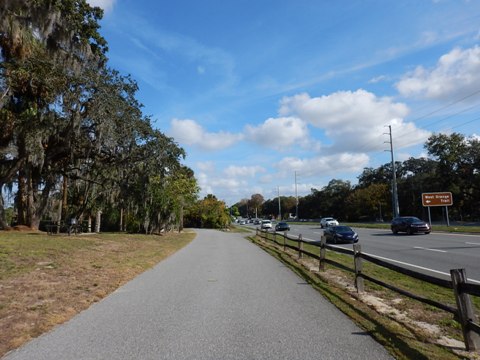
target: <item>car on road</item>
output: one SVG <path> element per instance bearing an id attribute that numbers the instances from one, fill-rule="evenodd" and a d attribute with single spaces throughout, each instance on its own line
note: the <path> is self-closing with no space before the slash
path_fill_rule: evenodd
<path id="1" fill-rule="evenodd" d="M 421 233 L 428 234 L 431 232 L 431 228 L 429 224 L 418 218 L 413 216 L 400 216 L 402 217 L 397 217 L 392 220 L 391 225 L 391 230 L 393 234 L 397 234 L 399 232 L 405 232 L 410 235 L 417 233 Z"/>
<path id="2" fill-rule="evenodd" d="M 272 222 L 269 220 L 262 220 L 261 223 L 261 229 L 268 230 L 268 229 L 272 229 Z"/>
<path id="3" fill-rule="evenodd" d="M 336 226 L 331 226 L 327 227 L 324 231 L 324 235 L 326 239 L 326 242 L 333 242 L 334 244 L 341 243 L 357 243 L 359 239 L 357 233 L 351 228 L 348 226 L 338 225 Z"/>
<path id="4" fill-rule="evenodd" d="M 290 227 L 288 223 L 286 222 L 279 222 L 275 227 L 275 231 L 290 231 Z"/>
<path id="5" fill-rule="evenodd" d="M 339 224 L 339 222 L 335 219 L 332 217 L 325 217 L 320 220 L 320 224 L 321 228 L 325 228 L 331 226 L 338 226 Z"/>

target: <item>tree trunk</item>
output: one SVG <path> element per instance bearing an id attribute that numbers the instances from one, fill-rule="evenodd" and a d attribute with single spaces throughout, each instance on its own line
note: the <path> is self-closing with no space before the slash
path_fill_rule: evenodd
<path id="1" fill-rule="evenodd" d="M 101 219 L 102 211 L 100 210 L 98 210 L 96 216 L 95 227 L 95 231 L 96 233 L 100 233 L 101 225 Z"/>
<path id="2" fill-rule="evenodd" d="M 62 189 L 62 202 L 60 221 L 59 219 L 60 222 L 62 218 L 66 220 L 67 219 L 68 201 L 68 179 L 64 174 L 63 178 Z"/>
<path id="3" fill-rule="evenodd" d="M 123 206 L 120 210 L 120 219 L 119 230 L 122 231 L 123 231 L 123 221 L 124 211 Z"/>
<path id="4" fill-rule="evenodd" d="M 26 197 L 25 174 L 23 170 L 20 170 L 18 177 L 18 188 L 17 195 L 15 199 L 16 206 L 17 210 L 17 224 L 26 225 Z"/>
<path id="5" fill-rule="evenodd" d="M 9 229 L 9 227 L 7 223 L 4 208 L 4 201 L 2 192 L 3 186 L 4 185 L 0 184 L 0 229 Z"/>

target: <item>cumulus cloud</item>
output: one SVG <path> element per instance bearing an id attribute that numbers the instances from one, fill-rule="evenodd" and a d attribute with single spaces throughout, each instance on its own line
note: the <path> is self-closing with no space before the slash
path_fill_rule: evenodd
<path id="1" fill-rule="evenodd" d="M 249 185 L 247 181 L 243 179 L 237 178 L 227 178 L 215 175 L 216 174 L 209 174 L 202 172 L 198 173 L 200 174 L 196 174 L 197 181 L 201 189 L 201 196 L 205 196 L 208 194 L 215 194 L 220 200 L 229 201 L 238 201 L 239 198 L 246 196 L 245 192 Z M 227 196 L 229 198 L 224 198 L 223 196 Z"/>
<path id="2" fill-rule="evenodd" d="M 418 128 L 412 123 L 408 123 L 403 120 L 409 113 L 408 107 L 404 103 L 394 102 L 390 97 L 378 97 L 372 93 L 361 89 L 356 91 L 341 91 L 327 95 L 313 98 L 305 93 L 282 99 L 279 113 L 284 116 L 295 116 L 312 125 L 323 130 L 332 142 L 331 151 L 336 152 L 346 151 L 351 152 L 377 151 L 385 148 L 385 125 L 395 125 L 396 135 L 402 136 L 409 133 L 408 141 L 409 145 L 423 142 L 430 134 Z M 404 141 L 396 144 L 400 146 L 408 143 Z"/>
<path id="3" fill-rule="evenodd" d="M 478 90 L 478 84 L 480 81 L 480 47 L 476 46 L 464 50 L 457 48 L 440 57 L 435 67 L 430 70 L 420 66 L 413 71 L 405 75 L 395 86 L 401 94 L 408 97 L 419 96 L 431 99 L 448 99 L 453 95 L 456 97 L 466 96 Z"/>
<path id="4" fill-rule="evenodd" d="M 196 121 L 188 119 L 173 119 L 171 122 L 171 128 L 169 134 L 182 145 L 182 144 L 194 146 L 206 150 L 220 150 L 231 146 L 243 139 L 243 134 L 234 134 L 227 132 L 221 131 L 213 133 L 208 132 L 199 124 Z"/>
<path id="5" fill-rule="evenodd" d="M 334 177 L 341 173 L 349 172 L 352 173 L 359 173 L 368 165 L 369 157 L 365 154 L 342 153 L 333 155 L 315 157 L 304 159 L 293 157 L 286 157 L 274 165 L 280 173 L 293 173 L 293 171 L 297 171 L 306 177 L 315 176 L 330 176 Z"/>
<path id="6" fill-rule="evenodd" d="M 247 177 L 251 178 L 255 177 L 258 173 L 265 173 L 266 169 L 260 166 L 235 166 L 231 165 L 224 169 L 224 174 L 229 178 L 238 178 Z"/>
<path id="7" fill-rule="evenodd" d="M 113 9 L 114 3 L 115 5 L 116 0 L 87 0 L 87 1 L 91 6 L 98 7 L 102 8 L 105 12 L 108 12 Z"/>
<path id="8" fill-rule="evenodd" d="M 300 143 L 308 138 L 308 133 L 307 124 L 299 118 L 295 117 L 281 117 L 277 118 L 268 118 L 263 124 L 256 126 L 247 125 L 245 128 L 245 133 L 249 140 L 253 141 L 272 148 L 282 150 L 292 145 Z"/>

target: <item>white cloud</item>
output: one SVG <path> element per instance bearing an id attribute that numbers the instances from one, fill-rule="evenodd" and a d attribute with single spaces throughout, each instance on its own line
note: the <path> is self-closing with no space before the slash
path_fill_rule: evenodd
<path id="1" fill-rule="evenodd" d="M 307 123 L 296 117 L 282 117 L 278 118 L 269 118 L 262 124 L 255 127 L 248 124 L 245 128 L 245 133 L 248 139 L 268 147 L 281 150 L 286 150 L 286 148 L 292 145 L 300 143 L 308 138 L 308 134 Z"/>
<path id="2" fill-rule="evenodd" d="M 211 173 L 215 172 L 215 165 L 213 161 L 206 161 L 202 162 L 197 162 L 196 166 L 198 170 L 203 172 L 206 173 Z"/>
<path id="3" fill-rule="evenodd" d="M 234 134 L 227 132 L 221 131 L 214 133 L 206 132 L 204 128 L 194 120 L 186 119 L 173 119 L 171 122 L 171 128 L 169 134 L 177 141 L 181 144 L 194 146 L 206 150 L 218 150 L 226 148 L 233 145 L 244 138 L 242 134 Z"/>
<path id="4" fill-rule="evenodd" d="M 114 3 L 115 5 L 116 0 L 87 0 L 87 1 L 91 6 L 98 7 L 102 8 L 105 12 L 108 12 L 113 9 Z"/>
<path id="5" fill-rule="evenodd" d="M 375 77 L 369 80 L 368 83 L 373 83 L 371 84 L 387 81 L 388 79 L 388 77 L 384 75 L 380 75 L 380 76 Z"/>
<path id="6" fill-rule="evenodd" d="M 435 67 L 431 69 L 427 69 L 421 66 L 417 67 L 414 71 L 405 75 L 396 85 L 397 89 L 402 95 L 410 97 L 420 96 L 431 99 L 448 99 L 452 96 L 458 97 L 470 95 L 478 90 L 478 84 L 480 81 L 480 46 L 475 46 L 465 50 L 457 48 L 440 57 Z"/>
<path id="7" fill-rule="evenodd" d="M 239 178 L 246 177 L 253 178 L 259 173 L 265 173 L 266 169 L 260 166 L 235 166 L 231 165 L 224 169 L 224 174 L 229 178 Z"/>
<path id="8" fill-rule="evenodd" d="M 219 199 L 227 202 L 238 201 L 242 197 L 249 195 L 244 193 L 249 185 L 247 181 L 237 178 L 227 178 L 219 176 L 215 174 L 207 174 L 203 172 L 195 175 L 201 190 L 200 198 L 210 194 L 215 194 Z M 223 196 L 228 196 L 228 198 L 224 198 Z"/>
<path id="9" fill-rule="evenodd" d="M 361 89 L 354 92 L 350 91 L 340 91 L 329 95 L 313 98 L 305 93 L 281 99 L 280 114 L 285 116 L 289 115 L 298 117 L 314 126 L 324 130 L 325 134 L 333 143 L 329 151 L 336 152 L 354 152 L 377 151 L 385 149 L 385 139 L 386 125 L 395 126 L 396 137 L 409 134 L 408 141 L 409 145 L 423 142 L 430 134 L 418 128 L 412 123 L 404 122 L 403 118 L 408 114 L 409 110 L 406 104 L 395 102 L 389 97 L 378 97 L 372 93 Z M 398 147 L 407 142 L 397 142 Z"/>
<path id="10" fill-rule="evenodd" d="M 280 173 L 292 174 L 295 170 L 300 173 L 305 177 L 316 176 L 330 176 L 334 177 L 341 173 L 359 173 L 368 165 L 369 157 L 365 154 L 342 153 L 342 154 L 315 157 L 306 159 L 291 157 L 287 157 L 278 162 L 275 166 Z"/>

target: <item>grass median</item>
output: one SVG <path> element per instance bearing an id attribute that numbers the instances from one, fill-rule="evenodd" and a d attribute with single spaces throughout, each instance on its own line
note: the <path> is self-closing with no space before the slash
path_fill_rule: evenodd
<path id="1" fill-rule="evenodd" d="M 185 246 L 196 236 L 194 232 L 170 233 L 161 236 L 117 233 L 89 234 L 75 236 L 51 235 L 40 232 L 26 232 L 0 231 L 0 330 L 0 356 L 72 317 L 109 294 L 120 286 Z"/>

